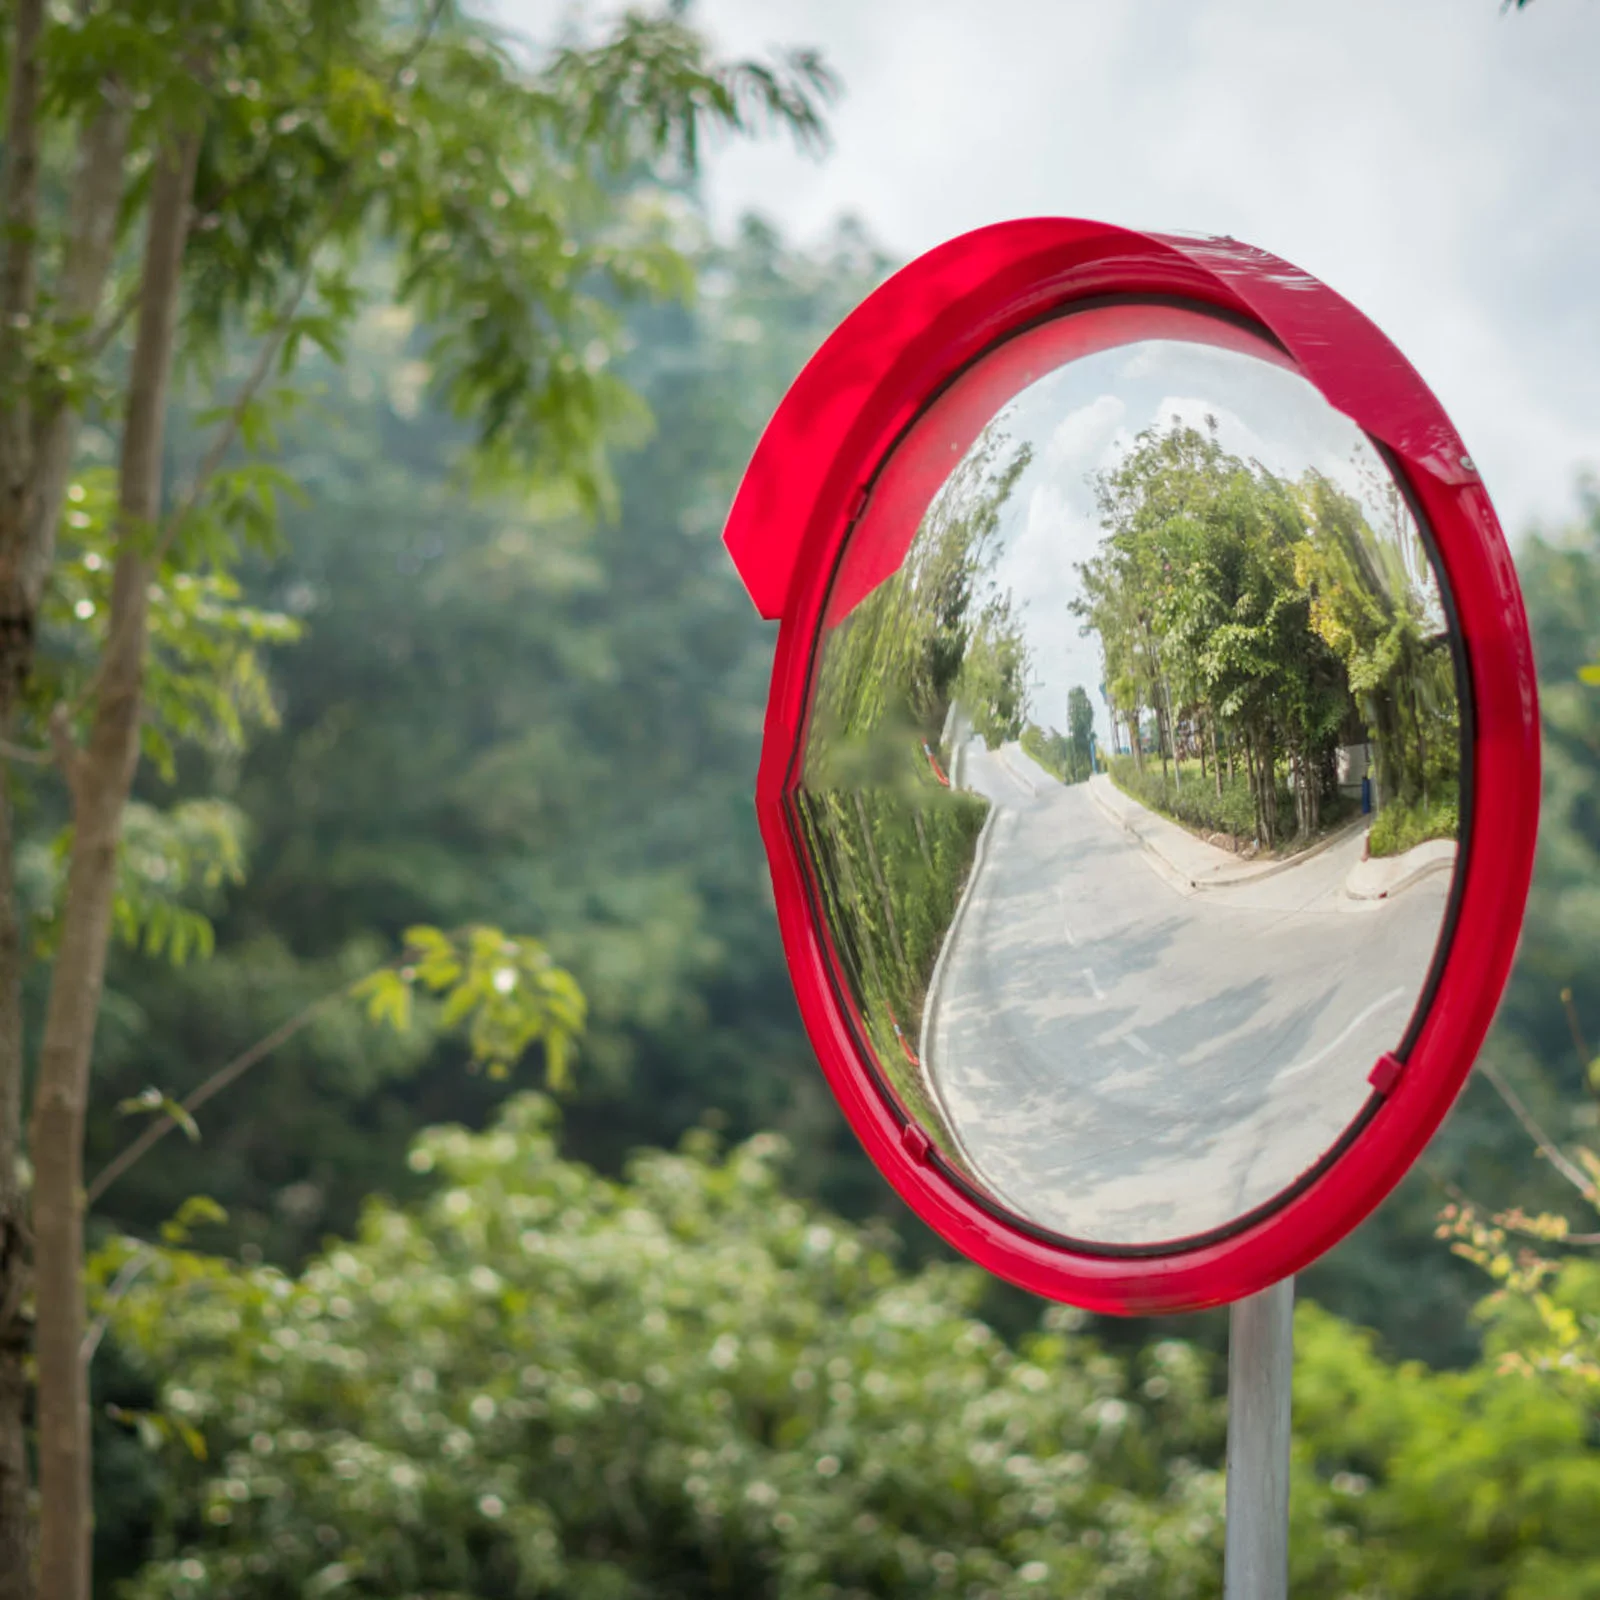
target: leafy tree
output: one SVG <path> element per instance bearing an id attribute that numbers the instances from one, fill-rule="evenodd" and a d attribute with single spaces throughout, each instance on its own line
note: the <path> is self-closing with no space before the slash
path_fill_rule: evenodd
<path id="1" fill-rule="evenodd" d="M 1295 552 L 1296 581 L 1311 595 L 1311 627 L 1343 663 L 1348 684 L 1374 731 L 1380 782 L 1390 799 L 1425 812 L 1439 798 L 1454 800 L 1459 780 L 1459 730 L 1452 659 L 1442 614 L 1430 614 L 1427 595 L 1431 586 L 1427 553 L 1393 483 L 1385 485 L 1391 516 L 1383 537 L 1373 531 L 1355 498 L 1315 472 L 1299 488 L 1307 532 Z"/>
<path id="2" fill-rule="evenodd" d="M 226 576 L 241 547 L 272 537 L 280 482 L 251 464 L 281 407 L 275 382 L 311 343 L 335 350 L 356 309 L 353 266 L 376 235 L 398 253 L 401 293 L 430 320 L 435 381 L 474 425 L 481 456 L 494 471 L 562 479 L 591 508 L 606 498 L 600 439 L 629 409 L 627 390 L 609 369 L 619 297 L 682 288 L 686 270 L 653 194 L 694 165 L 703 124 L 742 129 L 766 117 L 815 139 L 827 74 L 809 54 L 772 66 L 718 62 L 678 13 L 629 15 L 599 43 L 558 48 L 522 68 L 491 31 L 441 0 L 419 9 L 352 0 L 91 5 L 58 15 L 38 0 L 18 0 L 9 37 L 3 255 L 0 259 L 0 614 L 0 737 L 47 731 L 72 823 L 29 1131 L 41 1499 L 39 1585 L 69 1600 L 88 1587 L 88 1421 L 82 1356 L 82 1149 L 90 1060 L 115 909 L 123 815 L 146 736 L 146 711 L 165 712 L 149 650 L 155 611 L 179 576 Z M 54 674 L 33 675 L 35 640 L 57 564 L 57 528 L 72 479 L 78 420 L 85 412 L 115 420 L 118 453 L 106 607 L 95 653 L 71 698 L 52 698 Z M 13 930 L 0 962 L 0 1253 L 6 1321 L 17 1316 L 21 1193 L 16 1170 L 21 1105 L 20 946 Z M 259 338 L 183 489 L 165 489 L 165 435 L 173 380 L 215 393 L 233 329 Z M 19 1453 L 20 1409 L 1 1419 L 0 1584 L 28 1583 Z M 0 826 L 0 924 L 15 930 L 9 817 Z M 0 1400 L 19 1401 L 21 1349 L 10 1334 Z M 180 692 L 196 734 L 207 694 Z M 56 171 L 55 153 L 77 146 L 73 170 Z M 215 663 L 188 660 L 192 678 Z"/>
<path id="3" fill-rule="evenodd" d="M 986 581 L 994 563 L 1000 512 L 1032 454 L 992 427 L 981 437 L 931 503 L 898 569 L 840 618 L 822 645 L 797 810 L 826 910 L 879 1063 L 914 1121 L 957 1151 L 918 1052 L 928 984 L 971 868 L 989 803 L 972 793 L 955 791 L 933 751 L 977 732 L 991 748 L 1018 736 L 1026 720 L 1026 653 L 1009 594 L 995 593 Z"/>

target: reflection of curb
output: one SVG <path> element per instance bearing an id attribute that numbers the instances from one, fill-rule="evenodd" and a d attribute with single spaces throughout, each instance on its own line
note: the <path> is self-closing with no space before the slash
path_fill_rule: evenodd
<path id="1" fill-rule="evenodd" d="M 1292 855 L 1238 867 L 1226 859 L 1200 876 L 1171 857 L 1155 837 L 1141 829 L 1130 814 L 1121 812 L 1104 797 L 1108 791 L 1129 808 L 1129 813 L 1140 813 L 1158 824 L 1182 831 L 1194 848 L 1214 850 L 1219 856 L 1228 857 L 1229 853 L 1212 846 L 1130 796 L 1107 776 L 1104 788 L 1089 782 L 1090 794 L 1102 813 L 1138 843 L 1163 875 L 1173 875 L 1186 893 L 1222 890 L 1256 883 L 1302 864 L 1338 844 L 1366 826 L 1366 819 L 1359 817 L 1327 833 L 1306 848 Z"/>
<path id="2" fill-rule="evenodd" d="M 985 863 L 991 833 L 1000 810 L 992 801 L 975 847 L 971 868 L 942 943 L 925 994 L 918 1040 L 918 1054 L 926 1084 L 947 1131 L 963 1159 L 974 1174 L 979 1170 L 964 1145 L 937 1084 L 929 1049 L 947 959 L 954 946 Z"/>
<path id="3" fill-rule="evenodd" d="M 1457 842 L 1453 840 L 1429 840 L 1398 856 L 1365 859 L 1354 866 L 1345 881 L 1344 892 L 1351 899 L 1363 901 L 1379 900 L 1397 894 L 1423 878 L 1439 871 L 1453 870 L 1458 854 Z"/>
<path id="4" fill-rule="evenodd" d="M 1278 858 L 1255 867 L 1241 868 L 1238 873 L 1211 883 L 1199 882 L 1195 886 L 1200 889 L 1227 887 L 1248 882 L 1256 882 L 1302 864 L 1345 840 L 1366 827 L 1366 819 L 1358 816 L 1326 834 L 1304 849 L 1288 857 Z"/>
<path id="5" fill-rule="evenodd" d="M 1091 800 L 1106 818 L 1140 847 L 1153 869 L 1178 892 L 1186 895 L 1195 892 L 1196 886 L 1193 880 L 1135 827 L 1129 817 L 1121 813 L 1105 798 L 1104 793 L 1091 779 L 1088 786 Z M 1124 799 L 1129 799 L 1113 786 L 1112 791 Z"/>
<path id="6" fill-rule="evenodd" d="M 1027 792 L 1030 797 L 1037 797 L 1038 787 L 1032 780 L 1022 773 L 1007 759 L 1002 745 L 993 752 L 997 762 L 1015 782 Z"/>

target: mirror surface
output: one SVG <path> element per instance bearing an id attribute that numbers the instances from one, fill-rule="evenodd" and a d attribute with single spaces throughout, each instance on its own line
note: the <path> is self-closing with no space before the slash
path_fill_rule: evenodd
<path id="1" fill-rule="evenodd" d="M 1374 1095 L 1368 1078 L 1381 1056 L 1402 1048 L 1439 948 L 1456 863 L 1463 763 L 1456 663 L 1439 578 L 1406 500 L 1376 449 L 1265 341 L 1192 311 L 1122 307 L 1076 313 L 996 348 L 925 413 L 885 464 L 842 557 L 814 657 L 811 712 L 794 771 L 792 814 L 855 1033 L 882 1082 L 968 1184 L 1005 1212 L 1090 1247 L 1136 1249 L 1224 1230 L 1283 1195 L 1336 1147 Z"/>

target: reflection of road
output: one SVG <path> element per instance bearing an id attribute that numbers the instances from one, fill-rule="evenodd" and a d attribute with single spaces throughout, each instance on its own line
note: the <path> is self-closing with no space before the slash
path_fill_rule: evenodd
<path id="1" fill-rule="evenodd" d="M 1357 903 L 1342 895 L 1343 879 L 1362 852 L 1361 833 L 1256 883 L 1186 894 L 1152 870 L 1139 846 L 1093 803 L 1085 786 L 1063 787 L 1013 745 L 989 753 L 975 740 L 965 752 L 964 781 L 996 804 L 984 855 L 943 961 L 926 1033 L 929 1071 L 970 1163 L 1006 1204 L 1042 1225 L 1079 1238 L 1134 1245 L 1181 1237 L 1221 1225 L 1276 1194 L 1322 1155 L 1366 1100 L 1371 1066 L 1399 1041 L 1430 962 L 1448 890 L 1448 874 L 1436 874 L 1388 901 Z"/>

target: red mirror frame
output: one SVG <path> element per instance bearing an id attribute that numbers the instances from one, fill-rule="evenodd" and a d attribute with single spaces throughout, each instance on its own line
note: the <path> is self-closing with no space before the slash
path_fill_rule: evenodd
<path id="1" fill-rule="evenodd" d="M 870 1157 L 913 1210 L 958 1250 L 992 1272 L 1038 1294 L 1099 1312 L 1132 1315 L 1201 1309 L 1253 1294 L 1309 1264 L 1363 1220 L 1399 1181 L 1453 1105 L 1488 1029 L 1510 968 L 1531 877 L 1540 791 L 1538 713 L 1531 642 L 1509 551 L 1478 473 L 1442 408 L 1396 347 L 1354 307 L 1305 272 L 1237 241 L 1147 234 L 1082 220 L 1042 218 L 996 224 L 940 245 L 896 273 L 842 322 L 794 382 L 761 438 L 730 513 L 724 541 L 762 616 L 781 620 L 756 795 L 783 941 L 804 1023 L 833 1092 Z M 1457 873 L 1453 935 L 1404 1066 L 1386 1056 L 1373 1082 L 1382 1100 L 1330 1163 L 1286 1201 L 1224 1238 L 1159 1254 L 1099 1255 L 1052 1243 L 979 1203 L 939 1167 L 927 1134 L 889 1099 L 860 1053 L 831 979 L 826 934 L 817 926 L 786 803 L 793 758 L 806 721 L 813 653 L 836 565 L 880 470 L 915 418 L 988 348 L 1031 325 L 1107 297 L 1183 303 L 1230 319 L 1275 344 L 1297 370 L 1380 446 L 1430 532 L 1459 624 L 1471 701 L 1471 821 Z"/>

